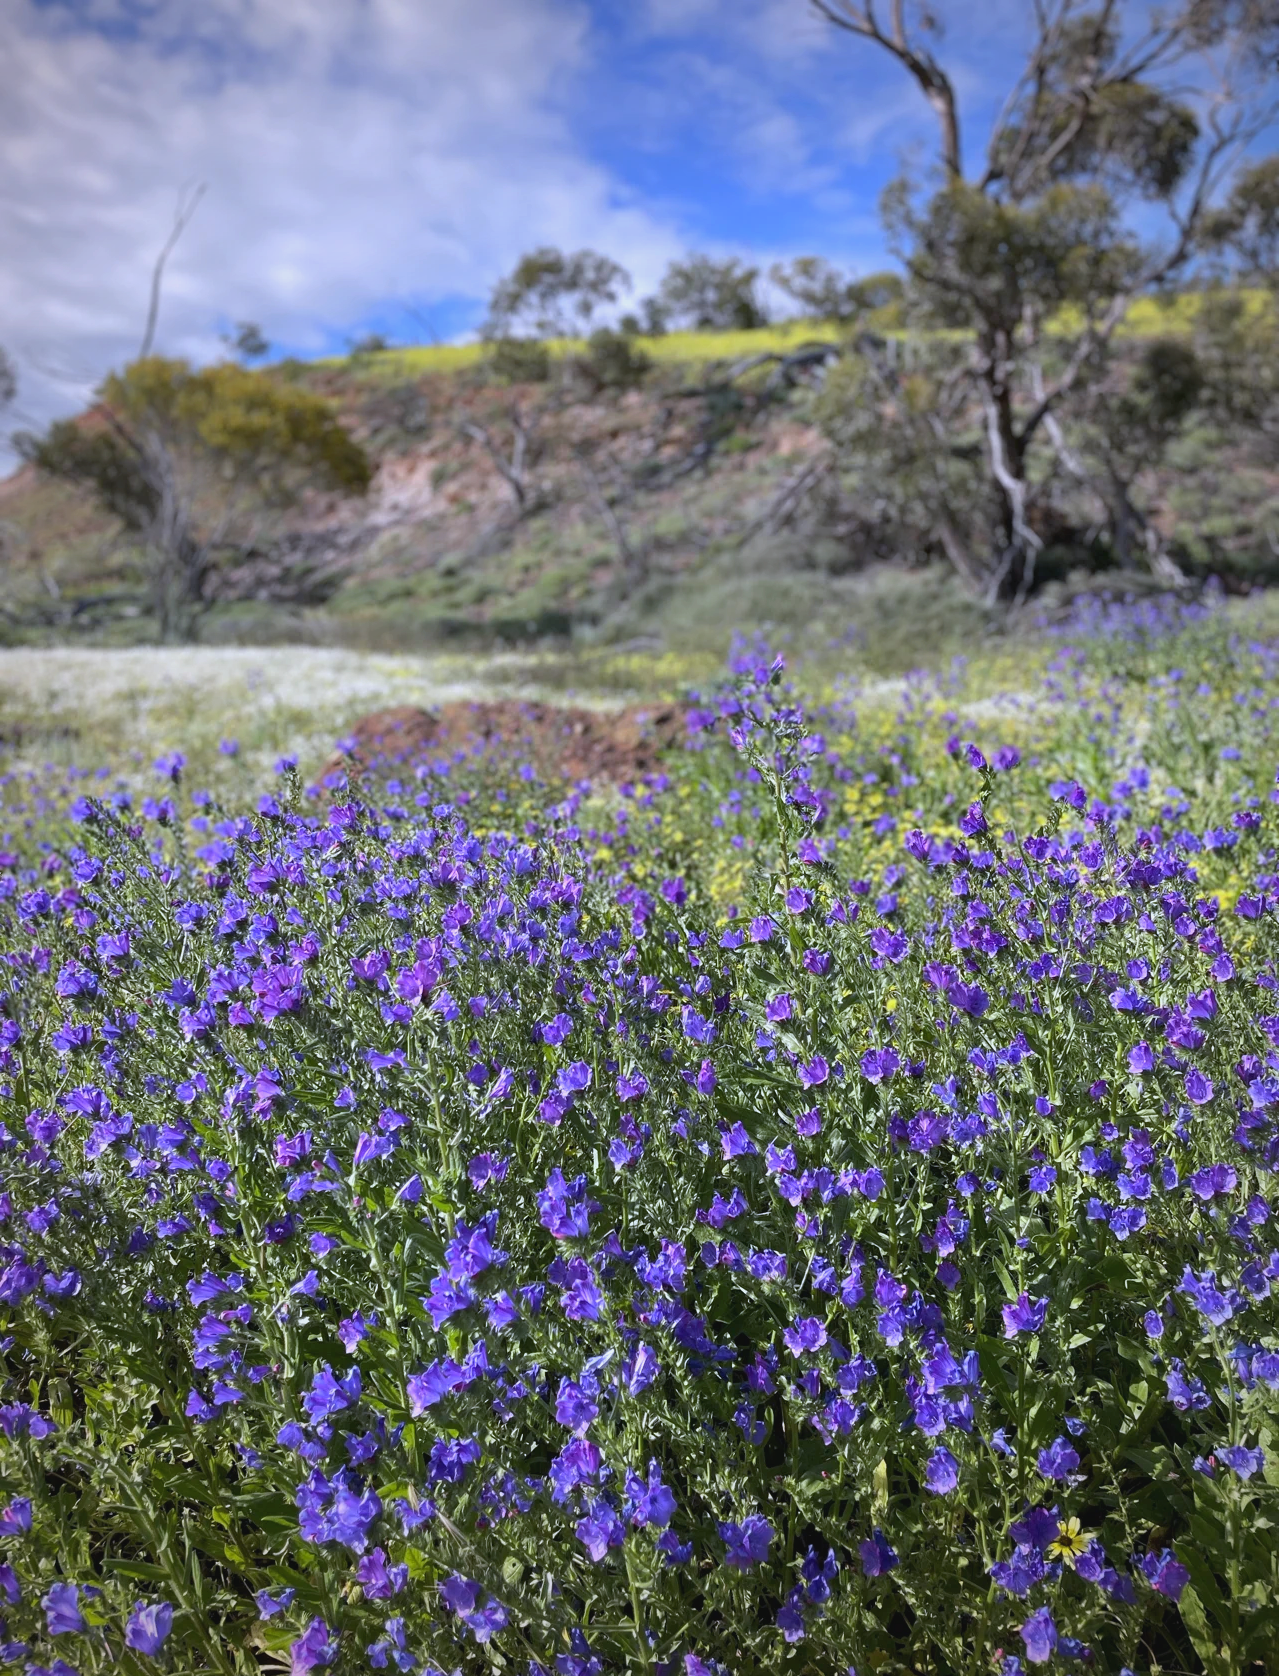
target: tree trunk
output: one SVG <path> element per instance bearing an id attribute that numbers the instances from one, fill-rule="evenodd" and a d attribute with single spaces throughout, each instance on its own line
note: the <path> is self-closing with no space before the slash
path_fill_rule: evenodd
<path id="1" fill-rule="evenodd" d="M 1121 570 L 1131 572 L 1137 568 L 1134 555 L 1134 546 L 1144 522 L 1137 508 L 1133 505 L 1126 486 L 1113 469 L 1109 468 L 1107 472 L 1105 497 L 1109 514 L 1114 551 Z"/>
<path id="2" fill-rule="evenodd" d="M 1132 500 L 1129 488 L 1112 464 L 1107 467 L 1105 499 L 1109 515 L 1115 552 L 1122 571 L 1135 572 L 1143 559 L 1152 576 L 1167 586 L 1178 588 L 1186 585 L 1188 578 L 1168 552 L 1157 528 Z"/>
<path id="3" fill-rule="evenodd" d="M 201 602 L 208 550 L 192 533 L 188 498 L 182 493 L 173 456 L 160 438 L 152 433 L 144 441 L 145 465 L 157 492 L 157 504 L 148 540 L 151 569 L 151 590 L 160 641 L 168 645 L 193 639 L 195 620 Z"/>
<path id="4" fill-rule="evenodd" d="M 987 592 L 990 604 L 1003 593 L 1025 594 L 1042 541 L 1027 522 L 1026 437 L 1019 433 L 1015 422 L 1011 381 L 1013 347 L 1010 335 L 1003 328 L 993 328 L 980 339 L 982 357 L 979 378 L 986 423 L 988 457 L 998 508 L 998 556 L 993 555 Z"/>
<path id="5" fill-rule="evenodd" d="M 951 519 L 943 513 L 936 520 L 936 532 L 948 559 L 967 590 L 976 597 L 982 597 L 985 591 L 985 578 L 974 563 L 966 545 Z"/>

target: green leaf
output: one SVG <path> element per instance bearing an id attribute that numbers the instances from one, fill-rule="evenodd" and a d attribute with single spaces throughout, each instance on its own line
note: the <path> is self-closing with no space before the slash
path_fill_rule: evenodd
<path id="1" fill-rule="evenodd" d="M 117 1559 L 107 1556 L 103 1562 L 104 1569 L 111 1571 L 121 1576 L 158 1584 L 164 1582 L 168 1575 L 164 1568 L 148 1563 L 140 1561 Z"/>
<path id="2" fill-rule="evenodd" d="M 1228 1663 L 1212 1630 L 1198 1594 L 1193 1584 L 1187 1584 L 1183 1590 L 1178 1605 L 1179 1612 L 1195 1650 L 1203 1662 L 1208 1676 L 1229 1676 Z"/>

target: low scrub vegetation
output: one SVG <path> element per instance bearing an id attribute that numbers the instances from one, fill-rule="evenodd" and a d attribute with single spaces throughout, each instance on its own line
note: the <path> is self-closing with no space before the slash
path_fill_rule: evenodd
<path id="1" fill-rule="evenodd" d="M 3 1061 L 0 1478 L 4 1657 L 38 1670 L 326 1670 L 630 1672 L 1184 1670 L 1231 1676 L 1270 1670 L 1276 1645 L 1279 1379 L 1274 646 L 1224 612 L 1108 605 L 1076 620 L 1033 693 L 970 703 L 959 680 L 913 677 L 894 706 L 803 702 L 764 647 L 740 647 L 725 683 L 688 702 L 688 750 L 617 790 L 544 783 L 499 741 L 305 789 L 288 757 L 255 805 L 213 802 L 169 750 L 144 796 L 103 775 L 12 773 L 5 784 Z"/>

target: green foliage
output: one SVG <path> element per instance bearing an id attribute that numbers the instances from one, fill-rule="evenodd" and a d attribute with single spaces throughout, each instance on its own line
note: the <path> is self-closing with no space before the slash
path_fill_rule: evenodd
<path id="1" fill-rule="evenodd" d="M 151 528 L 159 509 L 160 489 L 146 469 L 140 450 L 109 426 L 101 416 L 95 415 L 87 421 L 56 420 L 42 437 L 24 433 L 15 439 L 20 455 L 44 474 L 58 478 L 88 491 L 129 530 L 141 534 Z"/>
<path id="2" fill-rule="evenodd" d="M 1213 242 L 1237 253 L 1246 274 L 1261 279 L 1273 287 L 1279 284 L 1279 154 L 1265 158 L 1243 171 L 1235 182 L 1228 201 L 1209 223 Z"/>
<path id="3" fill-rule="evenodd" d="M 1112 396 L 1098 393 L 1091 409 L 1104 430 L 1107 456 L 1116 467 L 1121 459 L 1128 479 L 1147 467 L 1155 467 L 1196 408 L 1205 386 L 1205 372 L 1193 345 L 1180 338 L 1155 339 L 1144 346 L 1121 392 Z"/>
<path id="4" fill-rule="evenodd" d="M 1182 181 L 1190 167 L 1200 135 L 1200 126 L 1193 112 L 1158 89 L 1122 81 L 1103 90 L 1069 158 L 1069 168 L 1076 173 L 1097 173 L 1113 178 L 1121 188 L 1131 186 L 1143 196 L 1156 201 L 1166 201 Z"/>
<path id="5" fill-rule="evenodd" d="M 971 328 L 984 337 L 1039 326 L 1064 306 L 1073 304 L 1092 316 L 1133 283 L 1143 258 L 1136 244 L 1121 237 L 1117 208 L 1109 193 L 1099 184 L 1057 183 L 1028 204 L 1000 200 L 962 182 L 937 192 L 918 213 L 900 187 L 889 193 L 885 205 L 890 229 L 906 259 L 916 302 L 939 324 Z"/>
<path id="6" fill-rule="evenodd" d="M 1264 112 L 1277 35 L 1276 16 L 1266 0 L 1184 0 L 1160 11 L 1157 27 L 1143 38 L 1140 8 L 1111 5 L 1088 9 L 1068 1 L 1038 14 L 1039 32 L 1027 68 L 992 143 L 989 181 L 1019 200 L 1032 196 L 1054 180 L 1099 179 L 1115 190 L 1166 203 L 1192 171 L 1205 126 L 1189 103 L 1194 93 L 1175 71 L 1189 58 L 1224 50 L 1235 60 L 1218 86 L 1221 104 L 1234 104 L 1236 114 Z M 1214 142 L 1224 131 L 1217 107 L 1207 124 Z"/>
<path id="7" fill-rule="evenodd" d="M 1262 307 L 1250 307 L 1248 297 L 1219 287 L 1205 293 L 1195 321 L 1194 343 L 1205 378 L 1204 389 L 1208 413 L 1232 433 L 1247 436 L 1260 446 L 1264 462 L 1269 465 L 1279 453 L 1279 297 L 1269 296 Z"/>
<path id="8" fill-rule="evenodd" d="M 222 463 L 251 475 L 263 493 L 273 499 L 287 499 L 303 481 L 315 481 L 344 493 L 363 494 L 371 481 L 371 468 L 365 453 L 336 418 L 328 403 L 310 392 L 285 386 L 230 365 L 220 365 L 193 376 L 174 410 L 180 425 L 189 425 L 198 442 Z"/>
<path id="9" fill-rule="evenodd" d="M 243 361 L 260 360 L 269 354 L 271 346 L 256 322 L 242 321 L 237 324 L 234 334 L 227 340 Z"/>
<path id="10" fill-rule="evenodd" d="M 217 467 L 248 478 L 271 500 L 287 499 L 303 481 L 315 480 L 346 493 L 363 494 L 372 478 L 368 459 L 321 397 L 227 362 L 194 371 L 185 361 L 151 357 L 106 378 L 99 394 L 107 412 L 116 422 L 102 432 L 122 448 L 129 446 L 119 424 L 136 436 L 157 435 L 170 447 L 210 456 Z"/>
<path id="11" fill-rule="evenodd" d="M 652 358 L 637 345 L 630 334 L 599 327 L 587 341 L 585 354 L 578 359 L 579 368 L 597 389 L 620 390 L 632 388 L 641 383 L 652 366 Z"/>
<path id="12" fill-rule="evenodd" d="M 626 312 L 619 321 L 619 330 L 631 336 L 645 337 L 652 339 L 664 337 L 668 330 L 667 316 L 658 298 L 649 296 L 641 301 L 638 314 Z"/>
<path id="13" fill-rule="evenodd" d="M 1177 337 L 1153 340 L 1143 347 L 1132 381 L 1133 396 L 1143 412 L 1143 423 L 1156 436 L 1176 429 L 1196 406 L 1204 384 L 1204 375 L 1194 348 Z"/>
<path id="14" fill-rule="evenodd" d="M 656 311 L 665 326 L 678 323 L 699 331 L 753 330 L 767 324 L 767 313 L 756 289 L 760 270 L 734 257 L 718 260 L 704 254 L 693 254 L 669 264 L 655 300 Z"/>
<path id="15" fill-rule="evenodd" d="M 631 282 L 626 270 L 609 258 L 586 248 L 569 255 L 553 247 L 540 247 L 522 257 L 511 274 L 498 282 L 492 294 L 484 334 L 489 337 L 509 337 L 520 325 L 543 337 L 565 336 L 588 326 L 599 307 L 615 303 Z"/>
<path id="16" fill-rule="evenodd" d="M 902 299 L 905 289 L 901 275 L 890 271 L 875 273 L 859 278 L 846 275 L 821 256 L 802 256 L 785 263 L 776 263 L 769 272 L 773 282 L 799 303 L 808 318 L 847 326 L 861 321 L 866 315 L 888 307 Z"/>
<path id="17" fill-rule="evenodd" d="M 547 381 L 550 377 L 551 363 L 550 352 L 545 344 L 535 339 L 512 337 L 499 337 L 492 342 L 488 355 L 488 363 L 495 376 L 511 383 L 534 383 Z"/>
<path id="18" fill-rule="evenodd" d="M 1181 337 L 1156 338 L 1145 344 L 1117 389 L 1111 381 L 1088 390 L 1085 407 L 1078 414 L 1077 441 L 1085 457 L 1092 463 L 1099 491 L 1109 510 L 1114 555 L 1124 569 L 1134 569 L 1141 541 L 1147 554 L 1157 550 L 1158 533 L 1132 497 L 1135 483 L 1144 474 L 1158 468 L 1200 404 L 1206 381 L 1205 372 L 1193 345 Z"/>
<path id="19" fill-rule="evenodd" d="M 1100 177 L 1156 200 L 1166 200 L 1189 170 L 1201 129 L 1193 111 L 1165 89 L 1139 80 L 1120 64 L 1119 20 L 1113 7 L 1091 13 L 1076 13 L 1062 7 L 1059 25 L 1041 53 L 1035 78 L 1025 87 L 996 136 L 991 167 L 1014 199 L 1031 196 L 1050 182 Z"/>

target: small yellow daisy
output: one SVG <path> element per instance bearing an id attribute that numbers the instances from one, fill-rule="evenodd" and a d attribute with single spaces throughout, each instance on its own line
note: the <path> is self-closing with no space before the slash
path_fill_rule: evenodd
<path id="1" fill-rule="evenodd" d="M 1082 1531 L 1079 1519 L 1073 1517 L 1067 1520 L 1059 1522 L 1057 1537 L 1048 1545 L 1047 1552 L 1050 1557 L 1063 1560 L 1066 1564 L 1073 1566 L 1075 1559 L 1087 1550 L 1092 1540 L 1090 1534 Z"/>

